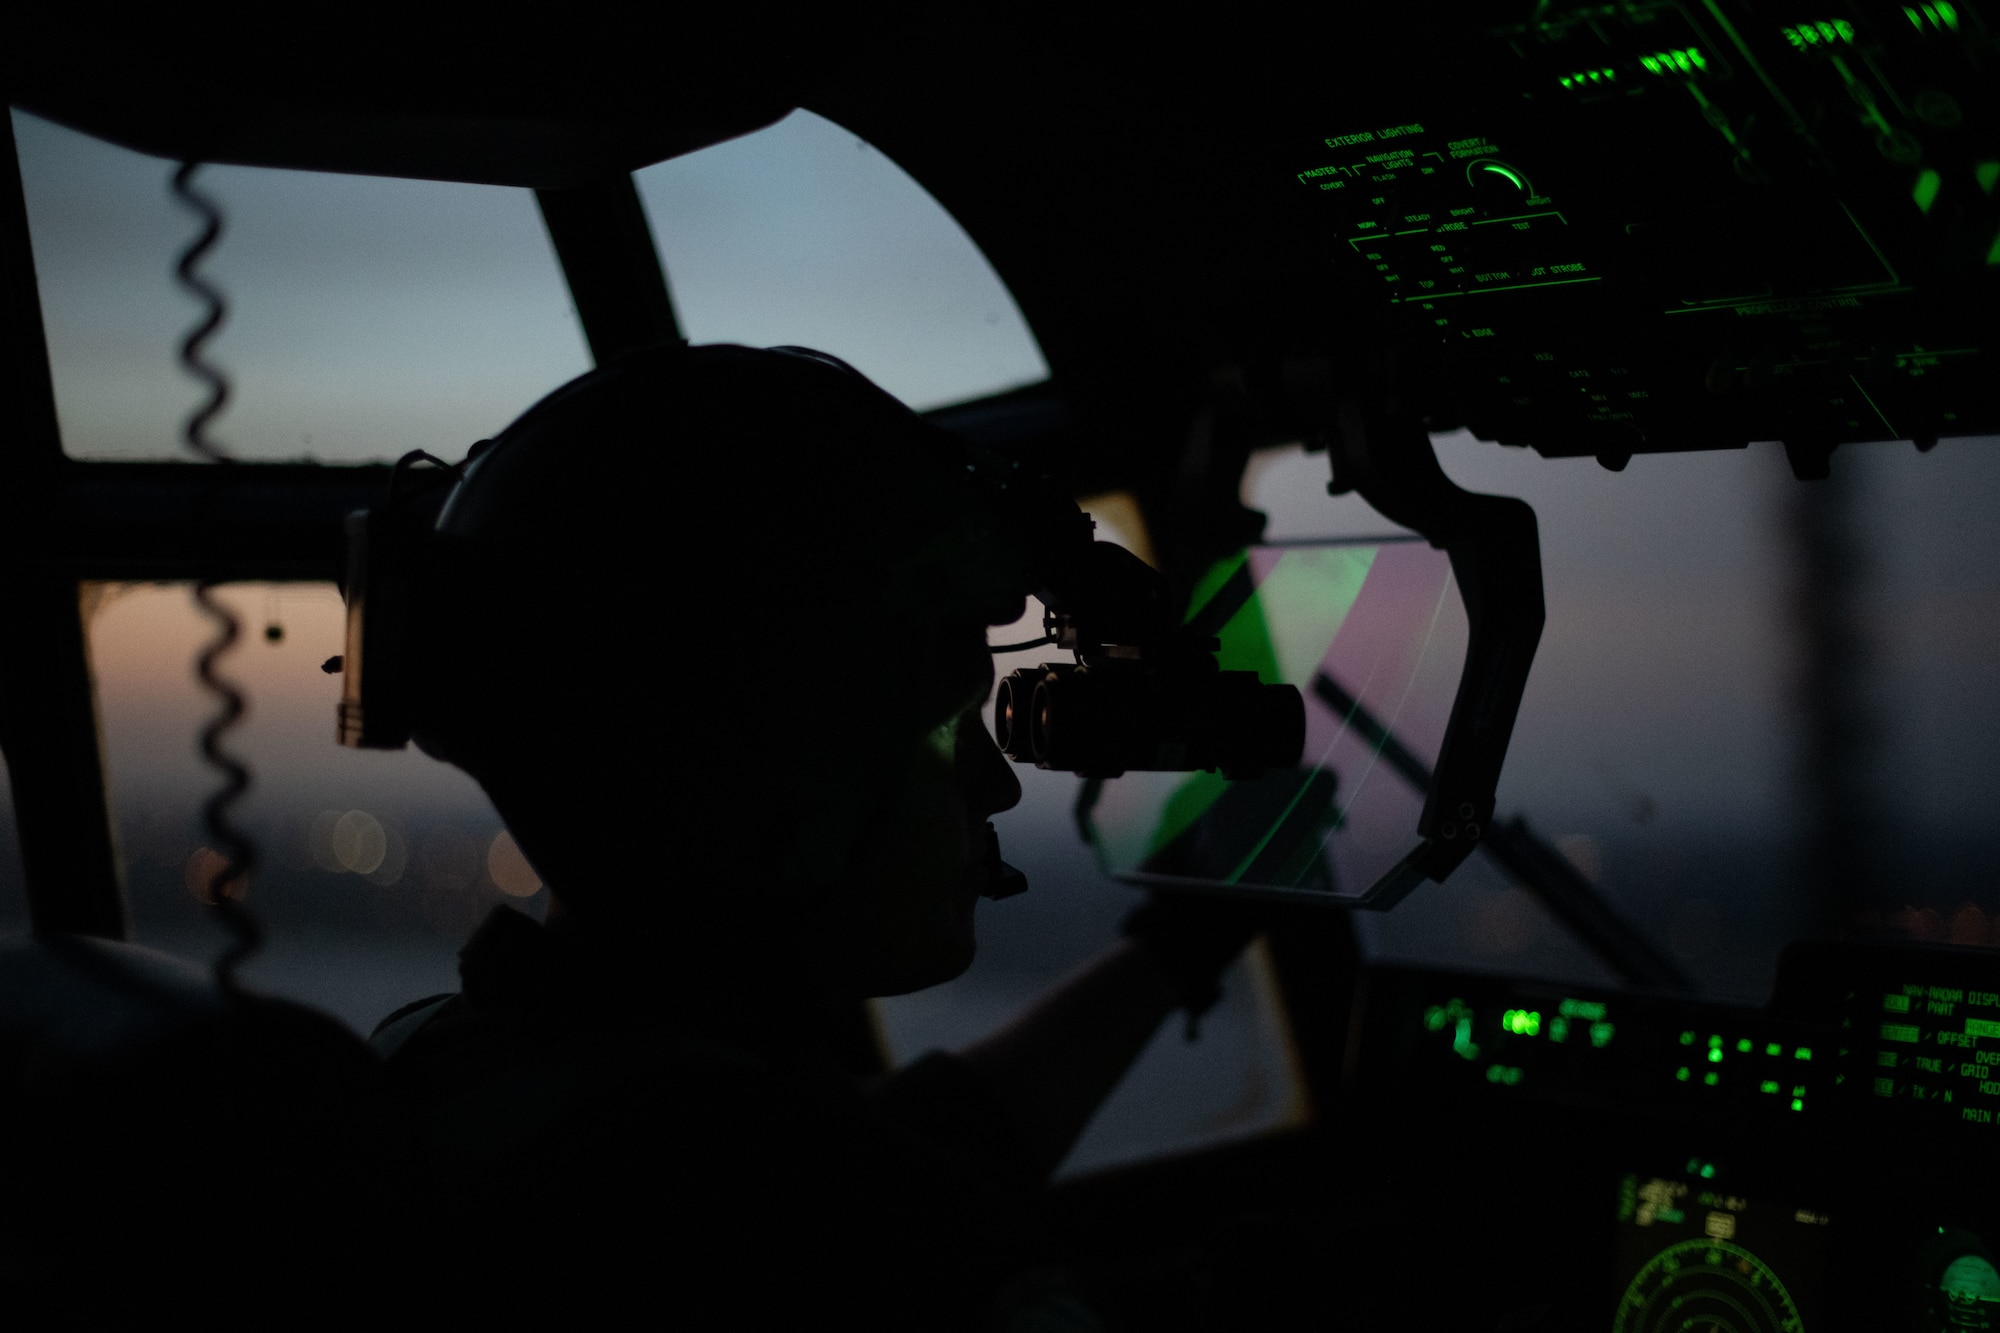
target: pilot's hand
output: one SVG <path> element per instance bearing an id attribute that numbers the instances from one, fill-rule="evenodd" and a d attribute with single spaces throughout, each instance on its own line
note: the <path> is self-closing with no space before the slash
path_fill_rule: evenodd
<path id="1" fill-rule="evenodd" d="M 1216 897 L 1187 892 L 1155 890 L 1123 920 L 1123 935 L 1143 945 L 1163 967 L 1173 988 L 1175 1007 L 1186 1010 L 1188 1040 L 1196 1037 L 1198 1019 L 1221 998 L 1220 975 L 1261 931 L 1267 913 L 1261 904 L 1236 898 Z"/>

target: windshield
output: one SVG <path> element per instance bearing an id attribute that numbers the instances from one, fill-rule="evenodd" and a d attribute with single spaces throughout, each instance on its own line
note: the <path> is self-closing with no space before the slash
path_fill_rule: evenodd
<path id="1" fill-rule="evenodd" d="M 1539 514 L 1548 619 L 1499 788 L 1498 816 L 1525 820 L 1712 995 L 1764 1001 L 1779 951 L 1793 938 L 1842 931 L 1994 945 L 2000 864 L 1987 813 L 2000 793 L 2000 717 L 1989 703 L 2000 689 L 2000 456 L 1991 440 L 1945 440 L 1923 455 L 1904 442 L 1842 447 L 1830 481 L 1795 481 L 1780 448 L 1639 456 L 1617 474 L 1587 459 L 1551 460 L 1456 435 L 1435 440 L 1445 471 L 1467 489 L 1525 497 Z M 1602 970 L 1536 901 L 1478 856 L 1441 886 L 1425 885 L 1392 913 L 1357 918 L 1380 956 L 1588 980 Z M 1258 456 L 1244 485 L 1245 501 L 1271 514 L 1270 536 L 1297 539 L 1370 529 L 1356 497 L 1324 498 L 1325 459 L 1293 449 Z"/>

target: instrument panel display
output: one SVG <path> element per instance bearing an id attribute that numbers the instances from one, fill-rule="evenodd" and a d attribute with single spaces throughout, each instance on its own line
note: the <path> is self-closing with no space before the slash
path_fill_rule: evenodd
<path id="1" fill-rule="evenodd" d="M 1386 308 L 1386 328 L 1402 356 L 1425 364 L 1436 416 L 1459 419 L 1479 436 L 1562 455 L 1592 453 L 1615 467 L 1636 451 L 1737 446 L 1757 438 L 1825 449 L 1840 441 L 1934 438 L 2000 431 L 2000 377 L 1991 311 L 2000 294 L 2000 124 L 1986 23 L 1973 5 L 1914 7 L 1867 0 L 1783 13 L 1739 0 L 1641 0 L 1617 5 L 1536 6 L 1532 21 L 1497 25 L 1466 10 L 1456 25 L 1440 14 L 1441 41 L 1457 40 L 1432 96 L 1395 102 L 1369 123 L 1329 122 L 1289 142 L 1281 170 L 1323 262 L 1349 290 Z"/>
<path id="2" fill-rule="evenodd" d="M 1682 1333 L 1686 1330 L 1726 1329 L 1736 1333 L 1800 1333 L 1819 1328 L 1830 1216 L 1824 1210 L 1742 1193 L 1730 1188 L 1716 1163 L 1692 1157 L 1679 1172 L 1624 1175 L 1619 1184 L 1617 1208 L 1617 1252 L 1612 1333 Z"/>
<path id="3" fill-rule="evenodd" d="M 1403 1126 L 1427 1143 L 1473 1120 L 1506 1143 L 1570 1152 L 1616 1190 L 1616 1211 L 1603 1214 L 1604 1322 L 1616 1333 L 1722 1329 L 1776 1333 L 1943 1333 L 2000 1327 L 2000 1211 L 1991 1203 L 1987 1172 L 2000 1145 L 2000 954 L 1956 947 L 1805 942 L 1786 950 L 1770 1004 L 1753 1010 L 1658 993 L 1594 991 L 1515 979 L 1375 966 L 1365 974 L 1348 1054 L 1351 1092 L 1362 1123 Z"/>

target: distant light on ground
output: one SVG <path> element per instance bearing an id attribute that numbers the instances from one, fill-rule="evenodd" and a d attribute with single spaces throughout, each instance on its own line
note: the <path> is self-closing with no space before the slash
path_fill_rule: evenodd
<path id="1" fill-rule="evenodd" d="M 508 831 L 503 830 L 494 837 L 488 849 L 486 861 L 489 875 L 501 892 L 515 898 L 528 898 L 536 894 L 542 888 L 542 882 Z"/>
<path id="2" fill-rule="evenodd" d="M 364 810 L 349 810 L 334 823 L 330 839 L 334 858 L 343 870 L 365 875 L 375 872 L 382 864 L 388 852 L 387 835 L 379 819 Z"/>
<path id="3" fill-rule="evenodd" d="M 196 901 L 210 905 L 214 904 L 213 886 L 217 877 L 228 867 L 227 858 L 214 850 L 204 846 L 195 849 L 189 856 L 185 864 L 184 876 L 187 890 Z M 223 893 L 230 898 L 241 902 L 247 895 L 247 879 L 239 875 L 223 886 Z"/>

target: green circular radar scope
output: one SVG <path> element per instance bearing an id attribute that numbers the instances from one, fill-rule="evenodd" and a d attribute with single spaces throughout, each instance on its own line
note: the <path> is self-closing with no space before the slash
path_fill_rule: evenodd
<path id="1" fill-rule="evenodd" d="M 1769 1266 L 1741 1246 L 1717 1239 L 1689 1239 L 1660 1251 L 1642 1267 L 1622 1296 L 1613 1323 L 1613 1333 L 1804 1333 L 1803 1322 L 1787 1290 Z"/>

